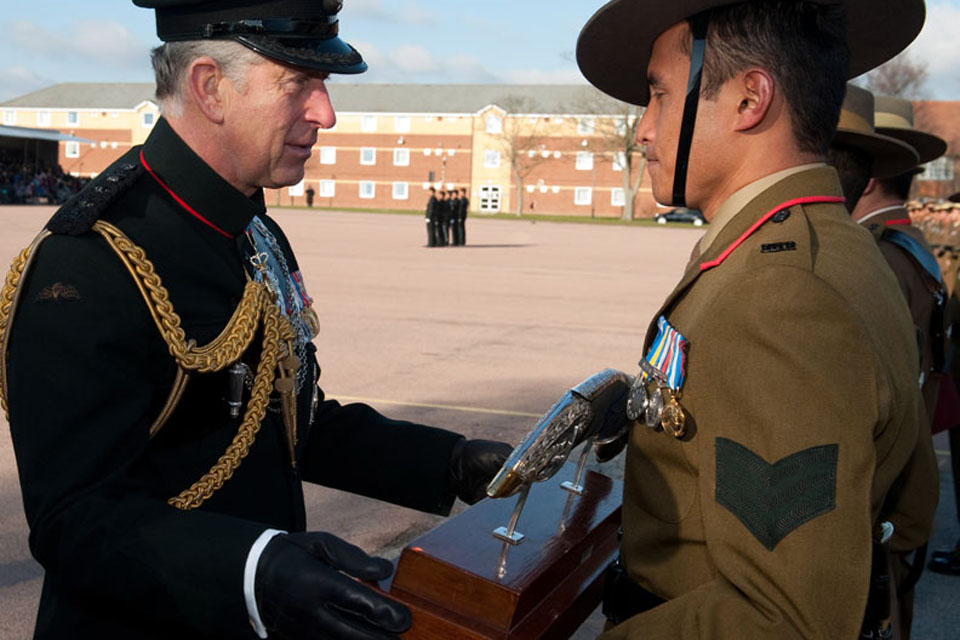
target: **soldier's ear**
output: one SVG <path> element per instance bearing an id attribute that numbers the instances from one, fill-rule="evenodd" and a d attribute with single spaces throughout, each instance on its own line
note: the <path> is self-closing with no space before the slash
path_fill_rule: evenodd
<path id="1" fill-rule="evenodd" d="M 753 67 L 741 72 L 735 76 L 735 88 L 738 100 L 736 122 L 736 130 L 745 131 L 753 129 L 761 125 L 767 118 L 774 106 L 775 90 L 776 85 L 772 75 L 763 68 Z"/>
<path id="2" fill-rule="evenodd" d="M 222 124 L 224 117 L 226 96 L 225 95 L 225 79 L 218 64 L 211 58 L 203 56 L 194 60 L 188 67 L 186 76 L 187 90 L 193 102 L 207 119 L 216 124 Z"/>

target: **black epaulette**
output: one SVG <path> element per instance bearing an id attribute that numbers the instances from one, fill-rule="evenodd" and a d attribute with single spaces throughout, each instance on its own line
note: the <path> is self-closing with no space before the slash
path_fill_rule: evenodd
<path id="1" fill-rule="evenodd" d="M 144 171 L 143 166 L 138 160 L 139 148 L 135 148 L 109 167 L 63 205 L 46 224 L 46 229 L 55 234 L 80 235 L 89 231 L 107 208 L 112 203 L 131 186 Z"/>

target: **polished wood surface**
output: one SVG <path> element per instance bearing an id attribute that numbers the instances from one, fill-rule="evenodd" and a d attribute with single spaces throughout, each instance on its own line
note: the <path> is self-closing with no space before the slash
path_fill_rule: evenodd
<path id="1" fill-rule="evenodd" d="M 443 640 L 566 638 L 600 604 L 602 571 L 616 553 L 622 485 L 603 475 L 588 470 L 583 479 L 584 491 L 580 496 L 561 489 L 560 483 L 573 477 L 574 465 L 569 463 L 551 479 L 532 488 L 516 529 L 526 537 L 516 546 L 492 536 L 493 529 L 507 523 L 518 499 L 484 500 L 412 542 L 401 553 L 393 582 L 381 586 L 390 595 L 409 604 L 413 613 L 413 627 L 403 638 L 411 640 Z"/>

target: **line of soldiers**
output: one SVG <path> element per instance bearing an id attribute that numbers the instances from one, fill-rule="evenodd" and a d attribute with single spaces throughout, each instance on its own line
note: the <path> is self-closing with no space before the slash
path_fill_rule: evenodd
<path id="1" fill-rule="evenodd" d="M 469 202 L 466 188 L 458 188 L 438 191 L 433 187 L 429 187 L 430 196 L 426 207 L 425 218 L 427 237 L 427 243 L 429 247 L 442 246 L 463 246 L 466 242 L 465 222 L 468 214 Z"/>

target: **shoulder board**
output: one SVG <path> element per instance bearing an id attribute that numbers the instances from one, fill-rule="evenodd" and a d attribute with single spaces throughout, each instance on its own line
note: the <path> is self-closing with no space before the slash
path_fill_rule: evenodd
<path id="1" fill-rule="evenodd" d="M 891 228 L 886 228 L 882 235 L 882 239 L 886 240 L 898 246 L 909 254 L 938 284 L 942 284 L 942 275 L 938 263 L 932 254 L 927 251 L 919 242 L 907 233 Z"/>
<path id="2" fill-rule="evenodd" d="M 142 165 L 137 159 L 140 147 L 136 147 L 101 173 L 90 183 L 62 206 L 48 222 L 45 228 L 55 234 L 80 235 L 89 231 L 107 208 L 111 204 L 134 183 L 144 170 Z"/>

